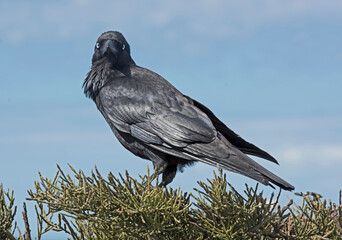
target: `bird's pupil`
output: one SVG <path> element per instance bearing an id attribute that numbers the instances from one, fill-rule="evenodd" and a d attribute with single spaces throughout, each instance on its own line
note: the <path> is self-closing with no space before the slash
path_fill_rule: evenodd
<path id="1" fill-rule="evenodd" d="M 96 43 L 96 47 L 97 49 L 100 48 L 100 44 L 98 43 Z"/>

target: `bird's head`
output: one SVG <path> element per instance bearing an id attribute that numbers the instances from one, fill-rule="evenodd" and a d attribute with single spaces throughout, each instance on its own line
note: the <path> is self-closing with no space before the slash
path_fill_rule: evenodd
<path id="1" fill-rule="evenodd" d="M 135 64 L 130 55 L 130 47 L 128 43 L 124 37 L 120 32 L 114 31 L 109 31 L 102 34 L 98 39 L 95 45 L 94 53 L 92 59 L 93 64 L 105 58 L 112 63 L 113 66 L 118 68 L 128 66 L 126 65 Z"/>

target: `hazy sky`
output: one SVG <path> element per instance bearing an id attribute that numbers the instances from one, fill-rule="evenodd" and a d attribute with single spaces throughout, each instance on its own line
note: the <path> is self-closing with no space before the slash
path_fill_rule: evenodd
<path id="1" fill-rule="evenodd" d="M 89 174 L 95 164 L 105 176 L 111 170 L 114 174 L 128 170 L 135 176 L 145 173 L 148 162 L 135 157 L 120 145 L 91 100 L 85 98 L 81 85 L 91 65 L 91 58 L 96 39 L 103 31 L 118 30 L 122 32 L 131 46 L 132 57 L 138 65 L 151 69 L 164 77 L 185 94 L 191 96 L 211 108 L 228 126 L 247 140 L 266 150 L 279 160 L 280 166 L 261 160 L 259 162 L 295 186 L 298 192 L 312 191 L 321 193 L 325 197 L 337 201 L 339 191 L 342 187 L 342 20 L 342 1 L 303 1 L 299 0 L 277 1 L 203 1 L 80 1 L 0 1 L 0 170 L 0 182 L 7 188 L 14 189 L 18 206 L 27 197 L 26 190 L 33 187 L 39 171 L 48 177 L 53 177 L 58 163 L 67 171 L 67 163 Z M 212 177 L 212 167 L 199 163 L 178 174 L 171 185 L 190 191 L 197 186 L 196 181 Z M 240 190 L 247 183 L 255 186 L 255 182 L 239 175 L 228 173 L 229 181 Z M 282 192 L 286 202 L 286 196 L 293 197 L 293 193 Z M 271 188 L 261 187 L 271 193 Z"/>

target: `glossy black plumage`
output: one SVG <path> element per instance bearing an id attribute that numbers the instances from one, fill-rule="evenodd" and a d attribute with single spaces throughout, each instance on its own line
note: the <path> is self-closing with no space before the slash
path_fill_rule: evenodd
<path id="1" fill-rule="evenodd" d="M 293 186 L 267 170 L 247 156 L 246 154 L 257 156 L 278 163 L 273 157 L 264 151 L 242 139 L 217 118 L 207 107 L 183 94 L 163 78 L 150 70 L 137 66 L 130 56 L 130 46 L 120 32 L 111 31 L 102 34 L 97 41 L 92 61 L 92 67 L 83 84 L 85 94 L 94 100 L 98 108 L 110 126 L 113 132 L 123 146 L 136 155 L 142 158 L 152 160 L 158 174 L 163 174 L 163 179 L 161 185 L 166 185 L 172 181 L 178 169 L 195 161 L 199 161 L 244 175 L 270 186 L 270 182 L 286 190 L 294 190 Z"/>

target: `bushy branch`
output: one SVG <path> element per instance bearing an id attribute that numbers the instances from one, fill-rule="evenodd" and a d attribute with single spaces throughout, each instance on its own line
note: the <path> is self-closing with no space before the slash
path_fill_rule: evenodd
<path id="1" fill-rule="evenodd" d="M 226 180 L 226 174 L 222 175 L 222 170 L 219 176 L 214 173 L 214 179 L 207 181 L 210 183 L 197 182 L 202 190 L 196 189 L 200 197 L 194 197 L 196 201 L 195 205 L 199 208 L 194 210 L 195 224 L 199 229 L 205 233 L 204 236 L 210 236 L 210 239 L 247 239 L 259 236 L 268 236 L 269 231 L 274 233 L 273 237 L 276 236 L 270 223 L 271 221 L 276 219 L 277 215 L 274 211 L 278 202 L 280 195 L 280 191 L 274 203 L 274 194 L 268 199 L 263 196 L 262 192 L 258 193 L 258 184 L 254 189 L 247 186 L 244 192 L 245 197 L 236 191 Z"/>
<path id="2" fill-rule="evenodd" d="M 286 206 L 281 207 L 278 202 L 281 192 L 276 195 L 265 197 L 258 189 L 258 185 L 254 188 L 246 186 L 243 194 L 239 193 L 228 182 L 225 175 L 220 170 L 218 176 L 214 171 L 214 178 L 204 182 L 198 182 L 199 188 L 195 189 L 196 195 L 184 193 L 180 189 L 164 188 L 156 187 L 154 183 L 155 175 L 150 176 L 149 169 L 145 176 L 139 176 L 138 180 L 130 176 L 127 172 L 123 175 L 116 177 L 111 173 L 105 178 L 96 170 L 86 177 L 82 171 L 77 171 L 70 166 L 72 176 L 63 172 L 61 168 L 57 165 L 58 171 L 53 179 L 46 178 L 39 174 L 39 181 L 35 182 L 35 190 L 28 190 L 30 200 L 36 203 L 35 207 L 37 218 L 37 240 L 41 240 L 43 235 L 50 231 L 66 233 L 70 239 L 169 239 L 342 239 L 342 214 L 341 190 L 338 204 L 323 199 L 319 194 L 311 193 L 297 193 L 302 199 L 302 204 L 295 204 L 291 198 Z M 28 222 L 25 204 L 23 214 L 25 225 L 24 237 L 19 233 L 19 237 L 14 237 L 14 231 L 16 227 L 14 220 L 16 209 L 14 202 L 13 192 L 4 192 L 0 186 L 0 239 L 21 240 L 30 240 L 30 226 Z"/>
<path id="3" fill-rule="evenodd" d="M 191 205 L 187 193 L 183 194 L 180 189 L 174 190 L 170 188 L 158 188 L 151 184 L 155 177 L 154 175 L 151 179 L 148 175 L 141 177 L 140 181 L 135 180 L 126 172 L 125 176 L 119 175 L 119 178 L 114 177 L 111 172 L 105 180 L 97 170 L 90 177 L 86 177 L 81 171 L 77 172 L 73 169 L 75 179 L 66 174 L 58 167 L 58 171 L 56 177 L 52 180 L 40 176 L 40 182 L 36 182 L 36 192 L 29 191 L 30 199 L 35 201 L 40 205 L 47 205 L 47 211 L 42 209 L 42 214 L 38 215 L 51 229 L 57 231 L 63 231 L 70 235 L 73 239 L 123 239 L 127 238 L 146 239 L 170 239 L 169 236 L 178 237 L 180 240 L 186 233 L 189 222 L 189 210 Z M 58 221 L 54 222 L 52 217 L 54 213 L 58 213 Z"/>
<path id="4" fill-rule="evenodd" d="M 7 239 L 14 240 L 16 239 L 13 235 L 16 228 L 16 223 L 14 220 L 14 218 L 16 214 L 17 208 L 14 204 L 15 199 L 14 198 L 14 192 L 9 190 L 5 191 L 4 190 L 2 185 L 0 185 L 0 239 Z"/>

